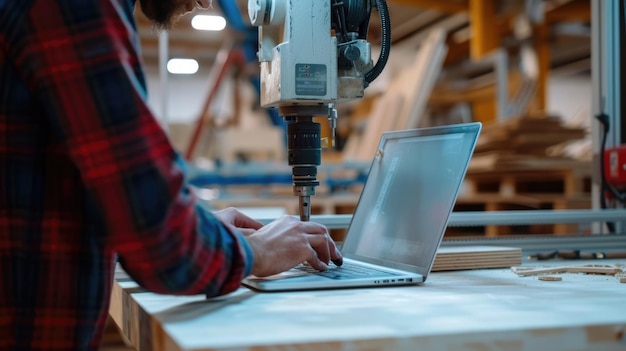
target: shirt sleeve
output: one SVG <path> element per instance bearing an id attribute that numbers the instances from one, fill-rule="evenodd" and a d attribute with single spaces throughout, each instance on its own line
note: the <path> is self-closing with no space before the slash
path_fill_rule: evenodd
<path id="1" fill-rule="evenodd" d="M 138 50 L 138 40 L 132 15 L 133 7 L 130 0 L 35 0 L 25 18 L 14 30 L 13 42 L 9 43 L 20 71 L 29 85 L 56 138 L 60 139 L 80 173 L 85 186 L 106 224 L 107 242 L 120 256 L 128 273 L 142 285 L 155 292 L 175 294 L 223 294 L 238 288 L 242 278 L 250 273 L 253 257 L 246 240 L 238 233 L 231 233 L 220 221 L 197 205 L 195 196 L 185 182 L 178 157 L 164 132 L 147 106 Z"/>

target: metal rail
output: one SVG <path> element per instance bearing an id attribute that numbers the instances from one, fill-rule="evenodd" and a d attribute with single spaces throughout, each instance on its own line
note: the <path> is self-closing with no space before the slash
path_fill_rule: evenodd
<path id="1" fill-rule="evenodd" d="M 626 250 L 626 233 L 607 235 L 603 234 L 591 235 L 510 235 L 495 237 L 453 237 L 444 239 L 441 246 L 459 246 L 492 245 L 518 247 L 522 249 L 526 255 L 549 250 L 622 251 Z M 454 227 L 493 225 L 516 225 L 574 223 L 582 224 L 588 223 L 625 221 L 626 217 L 626 209 L 609 209 L 605 210 L 564 210 L 560 211 L 546 210 L 471 212 L 452 212 L 448 225 Z M 348 227 L 353 215 L 313 215 L 310 220 L 326 225 L 330 229 L 344 229 Z M 273 218 L 258 219 L 265 223 L 269 223 Z"/>
<path id="2" fill-rule="evenodd" d="M 453 212 L 447 226 L 454 227 L 494 225 L 524 225 L 541 224 L 574 223 L 615 222 L 626 220 L 626 209 L 608 209 L 606 210 L 533 210 L 511 211 L 493 211 L 485 212 L 481 211 Z M 325 225 L 330 229 L 344 229 L 348 227 L 352 218 L 351 214 L 344 215 L 312 215 L 311 220 Z M 257 219 L 266 224 L 276 218 L 259 218 Z"/>
<path id="3" fill-rule="evenodd" d="M 452 213 L 448 226 L 469 226 L 492 225 L 514 225 L 537 224 L 574 223 L 613 222 L 626 220 L 626 209 L 613 209 L 609 210 L 566 210 L 558 211 L 550 210 L 506 211 L 482 212 L 457 212 Z"/>
<path id="4" fill-rule="evenodd" d="M 618 251 L 622 252 L 626 250 L 626 235 L 621 235 L 611 234 L 609 235 L 569 235 L 565 236 L 559 235 L 524 235 L 489 237 L 459 238 L 455 237 L 451 238 L 445 238 L 441 245 L 445 247 L 474 246 L 496 246 L 519 247 L 527 254 L 556 250 L 578 250 L 592 252 L 605 252 Z"/>

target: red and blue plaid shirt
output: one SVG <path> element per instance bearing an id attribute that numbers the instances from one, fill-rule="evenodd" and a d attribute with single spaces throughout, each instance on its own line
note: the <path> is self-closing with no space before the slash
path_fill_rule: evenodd
<path id="1" fill-rule="evenodd" d="M 136 281 L 152 291 L 171 294 L 224 294 L 237 288 L 242 277 L 251 271 L 252 251 L 240 234 L 230 232 L 212 215 L 200 209 L 185 182 L 178 157 L 146 104 L 145 83 L 140 63 L 137 34 L 133 14 L 134 0 L 0 0 L 0 350 L 97 350 L 108 310 L 113 271 L 117 253 L 125 269 Z"/>

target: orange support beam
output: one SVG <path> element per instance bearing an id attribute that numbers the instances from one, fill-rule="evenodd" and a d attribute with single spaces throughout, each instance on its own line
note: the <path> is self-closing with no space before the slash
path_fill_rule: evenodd
<path id="1" fill-rule="evenodd" d="M 474 60 L 480 60 L 497 48 L 499 44 L 499 34 L 497 28 L 497 21 L 495 0 L 470 0 L 469 4 L 470 16 L 470 23 L 472 34 L 470 46 L 470 57 Z"/>

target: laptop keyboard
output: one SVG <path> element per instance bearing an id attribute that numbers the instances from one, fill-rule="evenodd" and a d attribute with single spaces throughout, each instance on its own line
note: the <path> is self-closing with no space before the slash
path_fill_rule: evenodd
<path id="1" fill-rule="evenodd" d="M 400 275 L 398 274 L 383 270 L 359 265 L 354 263 L 344 262 L 343 266 L 330 266 L 328 270 L 324 271 L 319 271 L 306 264 L 303 264 L 295 268 L 303 271 L 333 279 L 348 279 L 363 278 L 372 276 L 381 277 L 387 276 L 391 277 Z"/>

